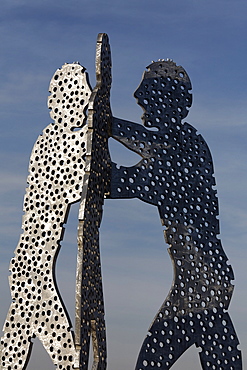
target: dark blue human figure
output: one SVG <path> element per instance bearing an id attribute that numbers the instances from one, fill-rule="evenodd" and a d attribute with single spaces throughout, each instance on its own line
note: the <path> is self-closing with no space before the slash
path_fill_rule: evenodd
<path id="1" fill-rule="evenodd" d="M 192 102 L 190 79 L 184 69 L 170 60 L 161 60 L 151 64 L 144 73 L 142 81 L 134 94 L 138 104 L 143 108 L 143 125 L 116 118 L 113 120 L 112 137 L 141 156 L 140 162 L 131 167 L 118 167 L 112 163 L 112 178 L 110 198 L 137 198 L 158 207 L 162 225 L 165 226 L 165 238 L 169 246 L 168 250 L 174 266 L 174 279 L 170 290 L 163 304 L 150 327 L 148 335 L 144 341 L 137 361 L 136 370 L 170 369 L 177 359 L 193 344 L 201 348 L 199 355 L 203 369 L 232 370 L 242 369 L 240 352 L 237 347 L 239 342 L 231 320 L 227 312 L 233 289 L 231 282 L 234 278 L 231 266 L 227 262 L 227 257 L 224 252 L 219 237 L 218 202 L 214 188 L 215 183 L 212 159 L 209 149 L 205 141 L 190 124 L 181 122 L 187 115 Z"/>

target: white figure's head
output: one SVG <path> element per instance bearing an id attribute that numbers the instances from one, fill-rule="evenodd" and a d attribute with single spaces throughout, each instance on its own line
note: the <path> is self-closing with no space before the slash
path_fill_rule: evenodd
<path id="1" fill-rule="evenodd" d="M 91 88 L 88 79 L 88 75 L 85 71 L 85 68 L 78 63 L 74 63 L 70 64 L 64 64 L 61 69 L 58 69 L 51 80 L 49 88 L 50 95 L 48 98 L 48 108 L 51 109 L 50 114 L 51 118 L 58 124 L 70 129 L 82 126 L 86 118 L 85 114 L 91 93 Z"/>

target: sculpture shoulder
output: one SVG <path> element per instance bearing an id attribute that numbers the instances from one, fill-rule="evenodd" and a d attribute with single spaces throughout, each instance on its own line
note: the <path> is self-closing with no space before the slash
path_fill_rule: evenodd
<path id="1" fill-rule="evenodd" d="M 194 149 L 197 149 L 203 152 L 211 157 L 211 153 L 208 145 L 206 141 L 203 136 L 199 133 L 198 132 L 196 128 L 190 124 L 186 122 L 182 124 L 181 128 L 182 140 L 184 143 L 188 143 L 189 145 L 194 147 Z"/>

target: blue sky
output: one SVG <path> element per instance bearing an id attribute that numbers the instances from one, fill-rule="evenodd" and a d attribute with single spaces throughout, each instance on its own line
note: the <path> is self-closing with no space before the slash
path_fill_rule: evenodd
<path id="1" fill-rule="evenodd" d="M 113 84 L 111 98 L 113 114 L 118 117 L 139 122 L 142 112 L 132 95 L 139 83 L 144 69 L 151 61 L 160 58 L 171 58 L 186 69 L 192 81 L 193 105 L 186 120 L 199 130 L 208 143 L 213 156 L 220 207 L 220 221 L 223 246 L 235 272 L 235 289 L 229 310 L 240 340 L 245 366 L 247 366 L 246 273 L 246 224 L 247 218 L 246 207 L 247 165 L 246 145 L 247 131 L 247 91 L 246 87 L 247 75 L 246 61 L 247 53 L 247 4 L 245 0 L 157 0 L 151 1 L 141 0 L 69 0 L 2 0 L 0 19 L 0 104 L 1 124 L 0 147 L 0 287 L 1 301 L 0 322 L 4 322 L 10 301 L 7 277 L 9 261 L 17 244 L 21 230 L 22 204 L 26 183 L 28 162 L 32 147 L 37 137 L 51 120 L 46 104 L 49 82 L 55 70 L 67 62 L 78 61 L 88 69 L 92 87 L 95 83 L 95 45 L 98 32 L 107 32 L 111 43 L 113 67 Z M 136 200 L 106 200 L 101 232 L 102 264 L 108 338 L 109 370 L 133 369 L 141 345 L 149 325 L 168 292 L 172 279 L 172 268 L 163 237 L 157 210 L 153 207 Z M 71 212 L 57 266 L 58 283 L 73 320 L 76 247 L 77 206 Z M 36 341 L 28 370 L 52 369 L 53 365 L 42 348 Z M 122 165 L 131 165 L 137 162 L 137 157 L 111 140 L 112 159 Z M 193 347 L 174 365 L 173 370 L 185 369 L 196 370 L 200 368 L 197 352 Z"/>

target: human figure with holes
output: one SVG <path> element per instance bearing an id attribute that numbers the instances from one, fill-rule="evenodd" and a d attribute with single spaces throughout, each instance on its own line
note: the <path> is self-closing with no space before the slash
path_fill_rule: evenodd
<path id="1" fill-rule="evenodd" d="M 182 354 L 193 344 L 201 349 L 199 354 L 203 369 L 238 370 L 242 369 L 240 352 L 237 347 L 239 342 L 227 310 L 232 296 L 233 286 L 231 282 L 234 278 L 231 266 L 227 262 L 227 257 L 224 252 L 219 237 L 218 202 L 214 188 L 215 183 L 212 159 L 209 149 L 205 141 L 190 124 L 182 121 L 187 115 L 192 102 L 191 83 L 186 71 L 171 60 L 160 60 L 148 66 L 141 82 L 134 95 L 144 112 L 142 118 L 144 126 L 139 124 L 116 118 L 113 120 L 112 137 L 140 156 L 140 160 L 135 166 L 118 168 L 116 164 L 112 163 L 111 199 L 127 198 L 137 198 L 158 207 L 161 222 L 164 227 L 165 239 L 169 246 L 168 250 L 174 267 L 174 279 L 169 293 L 150 326 L 148 335 L 144 341 L 137 361 L 136 370 L 169 369 Z"/>
<path id="2" fill-rule="evenodd" d="M 91 93 L 85 68 L 76 64 L 66 64 L 60 69 L 56 71 L 51 81 L 49 90 L 51 94 L 48 99 L 51 118 L 55 121 L 46 127 L 36 141 L 30 158 L 28 184 L 24 201 L 24 213 L 22 221 L 23 230 L 13 258 L 10 264 L 11 275 L 9 277 L 12 301 L 4 326 L 4 334 L 1 340 L 1 362 L 0 369 L 5 370 L 18 370 L 26 368 L 31 351 L 33 337 L 38 336 L 57 369 L 68 370 L 79 368 L 79 352 L 75 347 L 72 326 L 56 284 L 55 271 L 55 263 L 60 247 L 60 242 L 63 238 L 64 228 L 71 204 L 80 201 L 83 181 L 85 162 L 83 158 L 86 152 L 87 129 L 85 112 Z"/>

